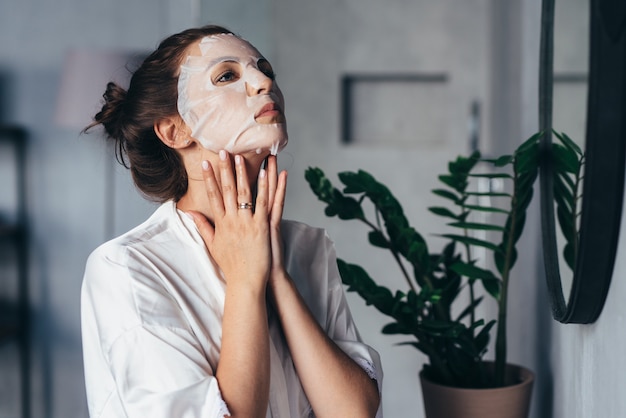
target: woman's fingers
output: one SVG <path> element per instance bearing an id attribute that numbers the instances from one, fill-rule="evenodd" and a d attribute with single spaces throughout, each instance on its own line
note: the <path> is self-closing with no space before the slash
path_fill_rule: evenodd
<path id="1" fill-rule="evenodd" d="M 278 227 L 282 218 L 285 198 L 286 193 L 287 175 L 287 171 L 282 171 L 278 176 L 273 200 L 270 215 L 270 222 L 274 227 Z"/>
<path id="2" fill-rule="evenodd" d="M 270 209 L 269 206 L 269 189 L 267 172 L 264 168 L 260 168 L 257 184 L 257 193 L 255 205 L 255 216 L 262 219 L 264 218 L 267 219 L 267 215 Z"/>
<path id="3" fill-rule="evenodd" d="M 211 164 L 206 160 L 202 162 L 202 169 L 204 182 L 211 211 L 215 216 L 223 216 L 224 210 L 224 204 L 222 196 L 215 173 Z"/>
<path id="4" fill-rule="evenodd" d="M 216 216 L 221 217 L 227 213 L 246 214 L 255 214 L 254 206 L 267 216 L 272 206 L 277 182 L 275 157 L 270 166 L 271 175 L 267 175 L 268 170 L 260 169 L 257 187 L 256 203 L 252 193 L 252 188 L 248 179 L 246 162 L 242 156 L 234 155 L 234 168 L 228 153 L 222 150 L 219 154 L 219 160 L 216 167 L 207 161 L 202 162 L 204 181 L 212 212 Z M 219 180 L 217 175 L 219 172 Z"/>
<path id="5" fill-rule="evenodd" d="M 209 207 L 211 218 L 211 223 L 199 213 L 191 213 L 211 255 L 223 271 L 227 280 L 248 281 L 252 284 L 262 284 L 266 283 L 272 262 L 272 242 L 269 212 L 275 204 L 269 200 L 270 187 L 266 170 L 260 170 L 257 182 L 257 199 L 252 194 L 253 186 L 247 174 L 248 162 L 238 154 L 232 159 L 225 151 L 221 151 L 218 159 L 211 164 L 207 161 L 203 162 L 203 172 L 206 189 L 209 199 Z M 254 202 L 257 210 L 251 209 Z M 275 178 L 274 183 L 280 182 Z"/>
<path id="6" fill-rule="evenodd" d="M 283 246 L 283 241 L 281 235 L 280 229 L 283 212 L 287 177 L 287 172 L 283 171 L 278 176 L 276 180 L 275 194 L 270 213 L 270 237 L 272 257 L 271 267 L 272 271 L 271 277 L 275 278 L 284 273 Z"/>
<path id="7" fill-rule="evenodd" d="M 237 210 L 237 187 L 229 154 L 222 149 L 219 153 L 219 167 L 221 190 L 221 194 L 223 199 L 223 203 L 225 211 L 233 211 Z"/>
<path id="8" fill-rule="evenodd" d="M 236 181 L 237 191 L 236 198 L 238 210 L 242 210 L 250 213 L 251 214 L 253 210 L 252 205 L 253 205 L 251 189 L 247 174 L 245 161 L 241 155 L 235 155 L 235 163 Z"/>
<path id="9" fill-rule="evenodd" d="M 276 190 L 277 180 L 277 156 L 268 156 L 266 165 L 267 169 L 267 174 L 269 185 L 269 201 L 271 205 L 274 200 Z"/>

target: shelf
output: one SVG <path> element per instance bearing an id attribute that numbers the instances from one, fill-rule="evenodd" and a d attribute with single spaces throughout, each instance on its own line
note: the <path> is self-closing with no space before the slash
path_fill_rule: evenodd
<path id="1" fill-rule="evenodd" d="M 0 141 L 10 140 L 11 141 L 21 141 L 25 140 L 26 136 L 26 132 L 23 128 L 16 126 L 0 126 Z"/>
<path id="2" fill-rule="evenodd" d="M 0 319 L 0 346 L 7 340 L 13 339 L 19 335 L 19 326 L 17 321 L 10 323 L 4 323 Z"/>
<path id="3" fill-rule="evenodd" d="M 23 229 L 20 225 L 14 224 L 6 224 L 0 223 L 0 240 L 2 240 L 8 238 L 13 238 L 17 237 L 21 232 L 22 234 Z"/>
<path id="4" fill-rule="evenodd" d="M 20 314 L 18 306 L 13 302 L 7 301 L 3 299 L 0 299 L 0 345 L 3 344 L 6 339 L 18 337 L 20 333 L 22 322 L 20 319 Z"/>
<path id="5" fill-rule="evenodd" d="M 0 241 L 2 247 L 3 256 L 0 260 L 16 267 L 14 272 L 12 268 L 7 270 L 7 275 L 1 274 L 2 288 L 15 289 L 15 295 L 0 295 L 0 347 L 13 342 L 17 344 L 19 356 L 21 418 L 30 418 L 30 387 L 31 375 L 29 326 L 28 269 L 28 235 L 26 205 L 26 167 L 27 131 L 21 127 L 16 125 L 0 125 L 0 141 L 3 153 L 6 144 L 13 149 L 9 152 L 14 161 L 10 164 L 15 173 L 15 186 L 17 193 L 14 207 L 10 209 L 10 214 L 0 213 Z M 7 252 L 8 259 L 4 253 L 7 246 L 13 247 L 13 251 Z M 0 377 L 5 372 L 0 369 Z"/>

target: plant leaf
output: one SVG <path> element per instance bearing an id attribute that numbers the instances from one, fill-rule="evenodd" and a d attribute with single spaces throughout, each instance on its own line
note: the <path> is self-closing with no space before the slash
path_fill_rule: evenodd
<path id="1" fill-rule="evenodd" d="M 489 279 L 482 279 L 481 281 L 485 289 L 494 299 L 499 300 L 501 291 L 502 283 L 500 279 L 494 277 Z"/>
<path id="2" fill-rule="evenodd" d="M 475 338 L 476 343 L 476 347 L 482 354 L 487 348 L 491 328 L 495 325 L 496 321 L 492 320 L 484 326 Z"/>
<path id="3" fill-rule="evenodd" d="M 513 160 L 513 156 L 511 155 L 504 155 L 494 159 L 484 159 L 483 161 L 491 163 L 495 166 L 498 167 L 503 167 L 510 164 Z"/>
<path id="4" fill-rule="evenodd" d="M 480 196 L 499 197 L 512 197 L 511 195 L 507 193 L 489 192 L 467 192 L 466 194 L 470 196 Z"/>
<path id="5" fill-rule="evenodd" d="M 469 210 L 497 213 L 508 214 L 508 211 L 500 208 L 489 206 L 467 205 L 463 206 Z"/>
<path id="6" fill-rule="evenodd" d="M 464 309 L 458 316 L 456 320 L 456 323 L 460 321 L 471 314 L 482 301 L 483 297 L 481 296 L 477 298 Z"/>
<path id="7" fill-rule="evenodd" d="M 579 161 L 576 153 L 571 149 L 565 147 L 565 146 L 556 143 L 552 143 L 552 156 L 556 171 L 563 171 L 571 173 L 575 173 L 578 172 L 579 165 Z"/>
<path id="8" fill-rule="evenodd" d="M 450 191 L 443 189 L 435 189 L 431 192 L 436 195 L 437 195 L 446 199 L 452 200 L 455 204 L 459 204 L 461 201 L 459 197 L 454 193 Z"/>
<path id="9" fill-rule="evenodd" d="M 412 331 L 404 327 L 400 324 L 396 322 L 392 322 L 384 326 L 381 331 L 384 334 L 390 335 L 397 334 L 412 334 Z"/>
<path id="10" fill-rule="evenodd" d="M 475 238 L 452 234 L 442 234 L 441 237 L 452 239 L 456 241 L 464 244 L 482 247 L 487 248 L 494 251 L 498 251 L 498 246 L 488 241 L 477 239 Z"/>
<path id="11" fill-rule="evenodd" d="M 469 177 L 476 178 L 483 178 L 494 179 L 498 178 L 511 179 L 514 177 L 510 174 L 506 173 L 481 173 L 479 174 L 469 174 Z"/>
<path id="12" fill-rule="evenodd" d="M 319 200 L 327 203 L 332 200 L 332 194 L 333 188 L 331 183 L 325 176 L 324 172 L 320 169 L 316 167 L 309 167 L 305 172 L 305 178 L 309 184 L 312 190 Z"/>
<path id="13" fill-rule="evenodd" d="M 450 266 L 450 269 L 461 275 L 466 276 L 472 279 L 492 279 L 496 278 L 494 274 L 491 271 L 481 268 L 469 263 L 459 261 Z"/>
<path id="14" fill-rule="evenodd" d="M 539 132 L 534 134 L 525 141 L 520 145 L 518 147 L 516 151 L 516 153 L 525 152 L 530 148 L 538 144 L 539 143 L 539 139 L 543 136 L 543 132 Z"/>
<path id="15" fill-rule="evenodd" d="M 391 247 L 389 242 L 380 230 L 373 230 L 368 233 L 368 239 L 371 245 L 381 248 L 387 249 Z"/>
<path id="16" fill-rule="evenodd" d="M 583 156 L 583 153 L 580 147 L 565 133 L 559 133 L 553 130 L 553 132 L 558 139 L 567 147 L 573 150 L 579 155 Z"/>
<path id="17" fill-rule="evenodd" d="M 480 223 L 466 222 L 455 222 L 447 224 L 450 226 L 471 230 L 475 230 L 498 231 L 504 231 L 504 228 L 502 226 L 489 224 Z"/>
<path id="18" fill-rule="evenodd" d="M 467 186 L 467 182 L 464 177 L 456 175 L 451 175 L 445 174 L 447 175 L 442 175 L 438 176 L 438 179 L 445 184 L 458 192 L 462 192 Z"/>
<path id="19" fill-rule="evenodd" d="M 433 213 L 439 216 L 451 218 L 457 220 L 459 219 L 459 216 L 451 211 L 447 208 L 443 207 L 429 207 L 428 210 Z"/>

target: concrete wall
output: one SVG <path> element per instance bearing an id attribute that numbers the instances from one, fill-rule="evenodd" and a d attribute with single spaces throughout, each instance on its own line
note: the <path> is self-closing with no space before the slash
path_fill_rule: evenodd
<path id="1" fill-rule="evenodd" d="M 319 166 L 335 181 L 337 172 L 364 168 L 389 186 L 401 202 L 410 221 L 436 249 L 438 244 L 432 233 L 441 231 L 441 222 L 425 209 L 439 203 L 428 191 L 437 186 L 436 176 L 445 170 L 447 161 L 469 150 L 468 116 L 471 101 L 476 98 L 482 105 L 481 149 L 487 154 L 511 152 L 515 145 L 537 131 L 537 68 L 539 37 L 539 1 L 411 1 L 395 0 L 385 2 L 370 1 L 316 2 L 275 1 L 273 15 L 277 20 L 274 29 L 277 58 L 278 81 L 285 91 L 291 140 L 281 158 L 291 175 L 286 215 L 326 227 L 334 240 L 340 257 L 365 267 L 373 277 L 393 289 L 407 289 L 390 255 L 367 244 L 366 230 L 357 223 L 325 218 L 321 204 L 312 195 L 301 174 L 309 166 Z M 436 107 L 446 121 L 439 141 L 426 142 L 417 125 L 413 143 L 396 143 L 393 132 L 380 144 L 342 145 L 340 134 L 340 77 L 346 73 L 403 72 L 446 72 L 450 77 L 448 101 Z M 538 324 L 550 325 L 549 311 L 544 297 L 537 295 L 544 280 L 538 262 L 538 209 L 533 206 L 511 286 L 509 321 L 509 360 L 535 369 L 541 353 L 534 343 Z M 386 374 L 383 397 L 385 415 L 393 417 L 422 416 L 422 401 L 417 375 L 425 358 L 416 349 L 395 344 L 407 339 L 381 335 L 380 330 L 389 320 L 352 293 L 348 295 L 351 307 L 364 338 L 381 353 Z M 542 384 L 538 384 L 533 416 L 543 416 Z M 415 118 L 429 107 L 429 95 L 425 104 L 415 97 Z M 368 116 L 384 124 L 385 112 L 374 111 Z M 483 309 L 488 318 L 494 308 L 488 298 Z"/>
<path id="2" fill-rule="evenodd" d="M 622 222 L 617 258 L 611 286 L 604 309 L 596 323 L 589 325 L 565 325 L 554 323 L 551 352 L 552 364 L 551 372 L 554 377 L 554 418 L 621 417 L 626 413 L 626 400 L 623 394 L 626 383 L 626 369 L 622 361 L 626 337 L 624 331 L 626 324 L 626 312 L 623 301 L 626 296 L 626 284 L 622 278 L 626 273 L 626 247 L 626 225 Z"/>
<path id="3" fill-rule="evenodd" d="M 19 124 L 28 130 L 28 204 L 31 238 L 30 282 L 33 317 L 32 333 L 33 337 L 33 417 L 83 417 L 87 415 L 85 402 L 80 340 L 79 295 L 84 263 L 89 252 L 112 233 L 105 230 L 104 174 L 110 157 L 99 135 L 79 136 L 80 129 L 65 129 L 54 125 L 54 114 L 64 56 L 70 47 L 149 50 L 168 34 L 196 23 L 199 4 L 191 0 L 180 0 L 175 2 L 142 0 L 93 2 L 66 0 L 52 2 L 40 0 L 1 0 L 0 5 L 0 72 L 5 75 L 2 121 Z M 123 230 L 145 218 L 150 209 L 132 189 L 121 170 L 117 185 L 119 201 L 125 201 L 126 207 L 115 214 L 115 232 Z M 17 381 L 9 378 L 15 359 L 10 347 L 5 346 L 1 349 L 0 417 L 17 417 Z"/>
<path id="4" fill-rule="evenodd" d="M 596 323 L 588 325 L 564 325 L 554 322 L 551 331 L 551 373 L 554 377 L 553 416 L 557 418 L 610 417 L 620 417 L 626 415 L 626 400 L 623 395 L 623 388 L 626 383 L 625 368 L 621 361 L 626 341 L 624 299 L 626 295 L 626 284 L 622 279 L 626 273 L 626 261 L 624 255 L 626 251 L 626 227 L 623 216 L 615 267 L 611 285 L 604 309 Z M 585 0 L 567 1 L 556 0 L 555 13 L 555 73 L 585 74 L 588 63 L 588 39 L 585 35 L 588 30 L 589 5 Z M 555 129 L 572 132 L 571 136 L 577 140 L 584 137 L 585 118 L 584 113 L 585 106 L 579 106 L 586 96 L 586 84 L 561 83 L 555 92 Z"/>

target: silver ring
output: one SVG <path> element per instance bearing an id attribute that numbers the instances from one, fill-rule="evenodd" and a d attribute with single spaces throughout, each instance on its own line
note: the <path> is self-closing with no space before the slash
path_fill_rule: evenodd
<path id="1" fill-rule="evenodd" d="M 251 203 L 239 203 L 238 205 L 238 209 L 253 209 L 254 205 Z"/>

